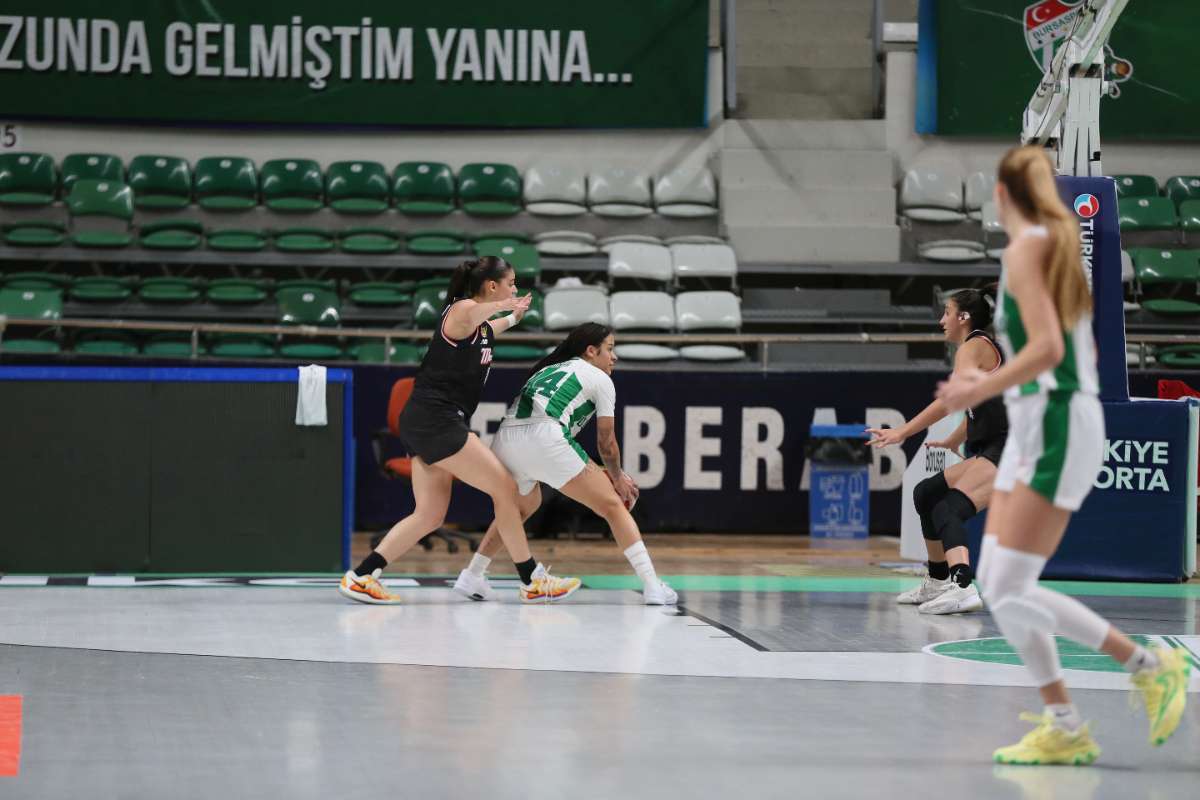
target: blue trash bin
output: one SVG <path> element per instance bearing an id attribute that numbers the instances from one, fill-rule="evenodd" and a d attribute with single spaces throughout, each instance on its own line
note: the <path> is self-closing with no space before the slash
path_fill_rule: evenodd
<path id="1" fill-rule="evenodd" d="M 836 539 L 858 539 L 867 537 L 869 530 L 869 473 L 872 457 L 865 425 L 812 425 L 805 452 L 810 462 L 810 533 L 813 538 Z"/>

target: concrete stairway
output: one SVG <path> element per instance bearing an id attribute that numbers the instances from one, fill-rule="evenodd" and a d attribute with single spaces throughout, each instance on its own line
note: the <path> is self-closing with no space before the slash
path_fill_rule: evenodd
<path id="1" fill-rule="evenodd" d="M 780 263 L 898 261 L 900 253 L 900 237 L 895 215 L 896 194 L 893 182 L 893 159 L 886 146 L 885 122 L 874 120 L 827 121 L 807 120 L 726 120 L 721 131 L 723 139 L 719 157 L 720 200 L 725 231 L 741 261 Z"/>
<path id="2" fill-rule="evenodd" d="M 868 119 L 873 112 L 872 81 L 873 45 L 871 33 L 872 0 L 737 0 L 736 17 L 737 117 L 764 119 Z"/>

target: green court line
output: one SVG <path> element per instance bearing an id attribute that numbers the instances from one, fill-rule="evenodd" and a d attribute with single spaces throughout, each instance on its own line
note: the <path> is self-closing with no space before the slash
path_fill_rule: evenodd
<path id="1" fill-rule="evenodd" d="M 931 651 L 936 654 L 966 660 L 1012 665 L 1018 665 L 1022 663 L 1014 648 L 1004 638 L 987 638 L 952 642 L 935 645 Z M 1055 636 L 1062 667 L 1072 669 L 1099 672 L 1123 672 L 1123 666 L 1108 656 L 1085 647 L 1065 637 Z M 1144 635 L 1131 635 L 1132 640 L 1143 646 L 1149 646 L 1153 643 Z"/>
<path id="2" fill-rule="evenodd" d="M 748 592 L 898 593 L 918 585 L 919 579 L 904 576 L 858 577 L 813 576 L 795 577 L 783 576 L 670 575 L 662 577 L 674 588 L 685 591 Z M 1200 582 L 1184 583 L 1134 583 L 1112 582 L 1047 581 L 1043 585 L 1071 595 L 1082 596 L 1181 598 L 1200 598 Z M 205 578 L 287 578 L 341 577 L 339 572 L 273 572 L 225 573 L 137 573 L 138 577 L 154 579 Z M 606 590 L 637 590 L 641 588 L 641 581 L 632 574 L 580 575 L 586 588 Z M 407 574 L 388 574 L 384 578 L 439 578 L 454 579 L 453 575 L 411 573 Z M 89 577 L 88 573 L 59 573 L 49 577 Z M 15 575 L 48 573 L 5 573 Z"/>

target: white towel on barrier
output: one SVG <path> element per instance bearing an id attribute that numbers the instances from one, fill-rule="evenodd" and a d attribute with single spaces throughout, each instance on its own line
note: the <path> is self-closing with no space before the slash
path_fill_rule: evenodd
<path id="1" fill-rule="evenodd" d="M 308 365 L 299 367 L 298 394 L 296 413 L 296 425 L 321 426 L 327 425 L 326 390 L 327 368 L 319 365 Z"/>

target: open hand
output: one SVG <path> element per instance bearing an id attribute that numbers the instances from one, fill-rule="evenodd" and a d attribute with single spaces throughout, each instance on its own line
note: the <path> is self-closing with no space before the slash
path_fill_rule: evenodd
<path id="1" fill-rule="evenodd" d="M 903 443 L 908 437 L 898 428 L 867 428 L 866 431 L 871 437 L 870 444 L 877 448 L 899 445 Z"/>

